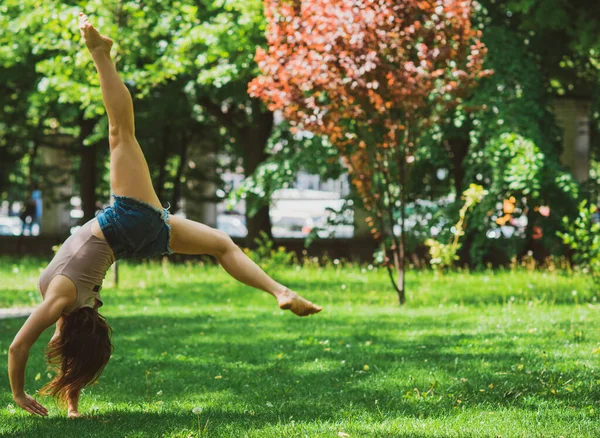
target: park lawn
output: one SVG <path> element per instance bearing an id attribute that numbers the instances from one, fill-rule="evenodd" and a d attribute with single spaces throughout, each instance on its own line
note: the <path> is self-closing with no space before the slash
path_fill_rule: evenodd
<path id="1" fill-rule="evenodd" d="M 411 272 L 408 277 L 408 304 L 401 309 L 384 271 L 362 267 L 294 267 L 274 269 L 274 276 L 325 307 L 321 314 L 302 319 L 276 308 L 274 298 L 234 282 L 218 267 L 196 262 L 162 265 L 156 262 L 120 265 L 121 282 L 117 290 L 108 279 L 102 294 L 105 305 L 101 310 L 114 329 L 114 354 L 98 384 L 85 390 L 80 408 L 88 417 L 71 421 L 50 399 L 38 397 L 50 410 L 49 418 L 33 417 L 13 405 L 7 377 L 3 380 L 0 395 L 0 436 L 31 437 L 197 437 L 199 420 L 205 437 L 401 437 L 514 437 L 591 437 L 600 435 L 600 323 L 597 293 L 586 277 L 556 272 L 505 272 L 455 273 L 439 277 L 430 272 Z M 29 305 L 39 300 L 34 288 L 43 260 L 0 259 L 0 306 Z M 26 390 L 32 394 L 49 379 L 41 352 L 52 334 L 50 329 L 32 349 L 27 372 Z M 0 320 L 0 366 L 6 376 L 8 346 L 24 319 Z M 191 412 L 196 407 L 203 408 L 200 417 Z"/>

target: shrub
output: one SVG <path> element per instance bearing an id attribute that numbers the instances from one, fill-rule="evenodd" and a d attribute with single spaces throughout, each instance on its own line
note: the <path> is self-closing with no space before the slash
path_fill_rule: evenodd
<path id="1" fill-rule="evenodd" d="M 571 218 L 563 217 L 563 223 L 566 233 L 558 232 L 557 234 L 562 240 L 564 244 L 574 251 L 573 260 L 585 273 L 589 273 L 596 282 L 600 281 L 600 222 L 598 219 L 598 208 L 594 205 L 588 205 L 588 201 L 582 201 L 579 206 L 579 213 L 574 222 Z"/>
<path id="2" fill-rule="evenodd" d="M 288 266 L 294 263 L 297 263 L 297 257 L 295 253 L 287 250 L 281 246 L 274 249 L 274 243 L 263 230 L 255 240 L 256 248 L 254 249 L 245 249 L 244 252 L 256 263 L 264 270 L 271 271 L 279 267 Z"/>

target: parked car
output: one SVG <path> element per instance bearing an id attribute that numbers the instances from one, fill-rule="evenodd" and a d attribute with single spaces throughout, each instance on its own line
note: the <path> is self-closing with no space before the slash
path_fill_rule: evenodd
<path id="1" fill-rule="evenodd" d="M 16 216 L 4 216 L 0 218 L 0 235 L 18 236 L 21 235 L 22 229 L 22 222 L 20 218 Z"/>
<path id="2" fill-rule="evenodd" d="M 231 237 L 246 237 L 248 231 L 245 224 L 245 220 L 244 216 L 230 215 L 225 214 L 221 214 L 217 216 L 217 229 L 221 230 L 227 234 Z"/>
<path id="3" fill-rule="evenodd" d="M 299 215 L 295 216 L 279 216 L 271 215 L 272 229 L 272 235 L 276 238 L 305 238 L 314 227 L 313 218 Z"/>

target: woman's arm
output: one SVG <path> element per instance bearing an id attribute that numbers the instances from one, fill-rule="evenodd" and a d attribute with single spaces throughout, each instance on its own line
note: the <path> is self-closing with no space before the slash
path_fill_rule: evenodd
<path id="1" fill-rule="evenodd" d="M 17 405 L 31 413 L 41 415 L 47 415 L 47 410 L 40 404 L 31 397 L 26 394 L 24 390 L 25 370 L 30 348 L 39 337 L 44 330 L 56 322 L 61 315 L 65 307 L 74 301 L 72 296 L 54 293 L 49 290 L 44 301 L 35 309 L 15 337 L 9 349 L 9 358 L 8 362 L 9 376 L 13 397 Z"/>

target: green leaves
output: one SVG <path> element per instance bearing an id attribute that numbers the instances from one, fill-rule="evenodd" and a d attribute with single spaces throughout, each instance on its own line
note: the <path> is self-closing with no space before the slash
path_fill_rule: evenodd
<path id="1" fill-rule="evenodd" d="M 574 219 L 567 217 L 563 217 L 563 222 L 564 232 L 558 232 L 557 234 L 562 240 L 564 244 L 574 251 L 574 261 L 584 272 L 590 274 L 596 282 L 600 282 L 600 219 L 598 216 L 598 208 L 584 200 L 579 205 L 577 218 Z"/>
<path id="2" fill-rule="evenodd" d="M 504 133 L 491 141 L 488 151 L 493 161 L 494 172 L 492 177 L 494 181 L 498 181 L 507 185 L 507 189 L 511 192 L 518 192 L 538 198 L 541 185 L 541 170 L 544 165 L 544 156 L 536 145 L 532 141 L 514 133 Z"/>
<path id="3" fill-rule="evenodd" d="M 429 239 L 424 243 L 429 246 L 430 260 L 430 264 L 439 271 L 443 269 L 451 268 L 459 258 L 457 254 L 461 246 L 459 238 L 465 234 L 467 213 L 475 206 L 481 202 L 485 196 L 490 193 L 480 185 L 471 184 L 467 190 L 463 192 L 463 196 L 464 204 L 459 213 L 459 220 L 452 229 L 453 238 L 451 242 L 446 244 L 434 239 Z"/>
<path id="4" fill-rule="evenodd" d="M 219 138 L 219 128 L 232 128 L 234 119 L 238 128 L 257 125 L 246 91 L 256 69 L 253 59 L 256 46 L 264 43 L 264 20 L 261 0 L 225 1 L 184 1 L 90 0 L 84 4 L 71 2 L 28 0 L 0 0 L 0 82 L 19 95 L 20 106 L 15 106 L 9 93 L 2 93 L 0 100 L 0 120 L 11 123 L 12 137 L 6 137 L 9 129 L 0 125 L 0 137 L 15 145 L 14 160 L 21 160 L 27 149 L 24 138 L 32 137 L 34 128 L 40 131 L 40 140 L 50 134 L 77 135 L 81 121 L 106 118 L 96 72 L 89 54 L 81 41 L 77 24 L 77 15 L 83 8 L 101 32 L 115 41 L 112 52 L 119 71 L 135 100 L 139 128 L 151 127 L 139 132 L 145 145 L 152 172 L 155 165 L 154 157 L 164 165 L 163 154 L 156 152 L 163 144 L 152 137 L 155 133 L 153 127 L 169 124 L 177 128 L 178 138 L 186 138 L 192 145 L 202 123 L 204 139 L 209 131 L 216 144 L 227 144 L 236 132 L 223 130 L 224 138 Z M 83 144 L 91 144 L 106 139 L 108 132 L 97 127 Z M 150 102 L 160 105 L 169 105 L 170 112 L 153 107 Z M 218 117 L 206 109 L 206 101 L 217 111 Z M 10 160 L 0 153 L 3 160 L 13 166 L 12 151 Z M 178 144 L 170 153 L 182 151 Z M 223 114 L 224 100 L 229 113 Z M 101 128 L 107 127 L 104 119 Z"/>

